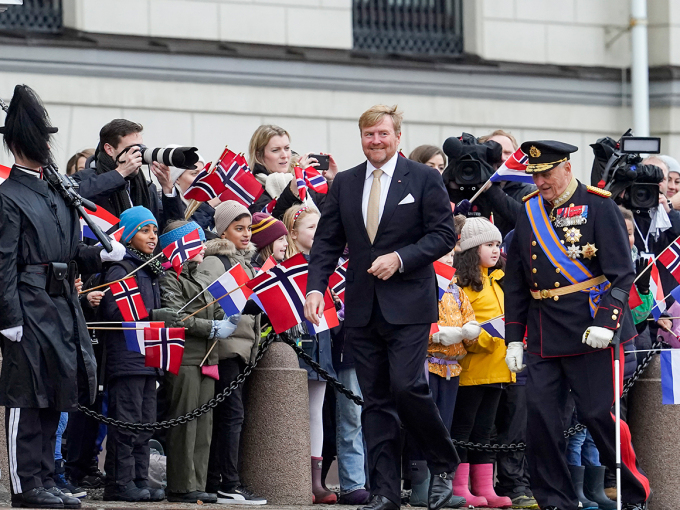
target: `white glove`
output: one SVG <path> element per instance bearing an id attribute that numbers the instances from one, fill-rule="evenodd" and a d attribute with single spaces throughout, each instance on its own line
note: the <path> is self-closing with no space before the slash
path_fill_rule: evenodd
<path id="1" fill-rule="evenodd" d="M 293 175 L 289 173 L 283 173 L 278 172 L 276 173 L 268 174 L 265 185 L 265 190 L 270 197 L 274 198 L 278 198 L 285 189 L 293 179 Z"/>
<path id="2" fill-rule="evenodd" d="M 520 372 L 526 367 L 523 363 L 524 346 L 523 342 L 512 342 L 507 346 L 506 359 L 505 357 L 506 364 L 511 372 L 515 373 Z"/>
<path id="3" fill-rule="evenodd" d="M 122 244 L 118 242 L 113 239 L 111 239 L 112 250 L 109 254 L 104 248 L 100 253 L 101 260 L 104 262 L 114 262 L 121 261 L 124 257 L 126 252 L 125 248 Z"/>
<path id="4" fill-rule="evenodd" d="M 477 321 L 470 321 L 462 327 L 462 334 L 464 339 L 469 340 L 474 340 L 479 336 L 481 332 L 481 328 Z"/>
<path id="5" fill-rule="evenodd" d="M 434 343 L 440 343 L 445 346 L 448 346 L 453 344 L 457 344 L 463 341 L 463 335 L 461 327 L 457 327 L 439 326 L 439 331 L 433 334 L 432 337 Z"/>
<path id="6" fill-rule="evenodd" d="M 0 331 L 6 338 L 14 342 L 20 342 L 22 338 L 23 332 L 23 325 L 13 327 Z"/>
<path id="7" fill-rule="evenodd" d="M 582 343 L 584 343 L 595 349 L 602 349 L 607 347 L 610 343 L 614 335 L 614 331 L 602 327 L 592 326 L 583 333 Z"/>

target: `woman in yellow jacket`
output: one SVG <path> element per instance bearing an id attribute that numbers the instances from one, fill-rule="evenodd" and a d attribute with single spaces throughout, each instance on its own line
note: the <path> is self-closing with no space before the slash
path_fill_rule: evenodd
<path id="1" fill-rule="evenodd" d="M 453 440 L 489 443 L 503 387 L 515 380 L 505 363 L 506 348 L 504 339 L 492 336 L 483 329 L 477 339 L 463 341 L 468 353 L 461 361 L 462 368 L 451 433 Z M 504 275 L 503 264 L 500 254 L 501 232 L 485 218 L 468 218 L 462 228 L 460 243 L 461 252 L 456 254 L 454 264 L 457 270 L 457 282 L 469 299 L 477 321 L 481 324 L 494 318 L 504 315 L 504 295 L 501 282 Z M 468 505 L 477 507 L 508 508 L 512 506 L 510 498 L 497 496 L 493 487 L 493 457 L 487 452 L 457 448 L 461 461 L 453 481 L 454 494 L 466 498 Z M 471 477 L 471 492 L 467 487 Z"/>

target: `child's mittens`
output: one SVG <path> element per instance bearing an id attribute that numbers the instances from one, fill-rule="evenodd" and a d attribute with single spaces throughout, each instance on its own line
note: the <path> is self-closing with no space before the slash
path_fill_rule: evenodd
<path id="1" fill-rule="evenodd" d="M 474 340 L 479 336 L 481 332 L 481 328 L 477 321 L 470 321 L 462 327 L 462 335 L 465 340 Z"/>
<path id="2" fill-rule="evenodd" d="M 432 335 L 432 339 L 434 343 L 440 343 L 445 346 L 461 343 L 464 339 L 463 332 L 461 327 L 439 326 L 439 331 Z"/>

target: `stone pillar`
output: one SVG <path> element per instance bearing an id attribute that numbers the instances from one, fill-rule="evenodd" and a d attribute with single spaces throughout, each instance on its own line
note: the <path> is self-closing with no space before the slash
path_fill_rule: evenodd
<path id="1" fill-rule="evenodd" d="M 297 356 L 290 346 L 279 342 L 274 342 L 247 381 L 247 396 L 242 437 L 242 481 L 258 495 L 277 505 L 310 505 L 312 501 L 311 484 L 311 458 L 307 372 L 299 367 Z"/>
<path id="2" fill-rule="evenodd" d="M 678 424 L 680 424 L 680 405 L 662 405 L 660 357 L 656 355 L 643 374 L 637 381 L 630 393 L 628 414 L 634 449 L 640 466 L 648 476 L 654 494 L 649 506 L 649 510 L 673 510 L 677 508 L 680 495 L 680 478 L 677 471 L 680 460 L 680 443 L 678 439 Z"/>

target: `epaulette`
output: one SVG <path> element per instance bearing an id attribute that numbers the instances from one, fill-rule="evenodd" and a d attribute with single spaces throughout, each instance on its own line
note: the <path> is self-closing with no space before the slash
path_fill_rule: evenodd
<path id="1" fill-rule="evenodd" d="M 522 201 L 525 202 L 537 195 L 539 192 L 539 190 L 536 190 L 527 195 L 522 198 Z"/>
<path id="2" fill-rule="evenodd" d="M 604 190 L 600 188 L 588 185 L 587 188 L 588 192 L 598 195 L 605 198 L 610 198 L 611 196 L 611 192 Z"/>

